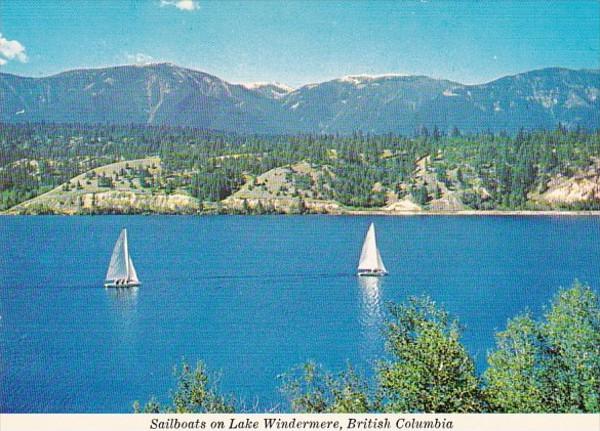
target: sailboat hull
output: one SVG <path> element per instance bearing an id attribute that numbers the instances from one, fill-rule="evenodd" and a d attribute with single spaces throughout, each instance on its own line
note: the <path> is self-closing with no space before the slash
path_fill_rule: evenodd
<path id="1" fill-rule="evenodd" d="M 360 270 L 359 269 L 358 276 L 363 277 L 380 277 L 388 275 L 389 274 L 385 271 L 375 270 Z"/>
<path id="2" fill-rule="evenodd" d="M 111 281 L 107 281 L 103 284 L 105 288 L 126 288 L 137 287 L 141 285 L 142 284 L 138 281 L 139 282 L 131 281 L 121 282 Z"/>

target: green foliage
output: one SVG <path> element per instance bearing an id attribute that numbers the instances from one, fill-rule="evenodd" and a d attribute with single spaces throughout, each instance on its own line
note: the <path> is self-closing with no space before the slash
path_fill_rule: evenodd
<path id="1" fill-rule="evenodd" d="M 349 366 L 347 370 L 341 372 L 336 376 L 326 372 L 318 365 L 312 362 L 308 362 L 291 373 L 280 377 L 283 381 L 282 391 L 291 399 L 291 407 L 294 412 L 309 413 L 365 413 L 371 410 L 370 402 L 368 396 L 368 388 L 364 380 Z"/>
<path id="2" fill-rule="evenodd" d="M 507 329 L 497 335 L 497 349 L 488 356 L 489 366 L 484 375 L 486 396 L 493 410 L 503 412 L 600 412 L 600 308 L 598 296 L 588 287 L 576 282 L 571 289 L 559 291 L 543 321 L 535 322 L 528 316 L 521 316 L 509 321 Z"/>
<path id="3" fill-rule="evenodd" d="M 476 376 L 473 362 L 460 340 L 461 330 L 458 321 L 428 298 L 410 298 L 406 305 L 390 305 L 390 319 L 386 328 L 386 340 L 391 359 L 380 363 L 376 371 L 376 388 L 371 389 L 366 379 L 349 367 L 334 375 L 311 361 L 281 376 L 282 391 L 289 397 L 292 411 L 306 413 L 434 412 L 454 413 L 475 412 L 523 413 L 600 412 L 600 308 L 598 295 L 588 287 L 576 282 L 571 289 L 559 291 L 542 320 L 536 321 L 528 314 L 518 316 L 508 322 L 507 328 L 497 334 L 497 348 L 488 357 L 488 367 L 481 381 Z M 153 398 L 143 407 L 135 402 L 134 411 L 147 413 L 170 412 L 184 413 L 233 412 L 235 407 L 234 399 L 221 396 L 202 362 L 193 370 L 185 363 L 176 370 L 177 386 L 170 405 L 163 407 Z"/>
<path id="4" fill-rule="evenodd" d="M 293 182 L 296 188 L 302 190 L 307 190 L 311 189 L 313 181 L 311 176 L 307 174 L 295 173 L 294 172 L 292 179 Z"/>
<path id="5" fill-rule="evenodd" d="M 573 288 L 559 292 L 546 316 L 546 323 L 542 323 L 542 333 L 544 337 L 548 354 L 548 375 L 553 385 L 553 390 L 549 400 L 552 410 L 558 412 L 600 412 L 600 306 L 598 296 L 588 287 L 576 282 Z"/>
<path id="6" fill-rule="evenodd" d="M 427 204 L 427 203 L 429 199 L 429 195 L 427 187 L 423 184 L 414 191 L 414 196 L 416 203 L 417 203 L 422 206 Z"/>
<path id="7" fill-rule="evenodd" d="M 411 298 L 408 305 L 391 305 L 390 312 L 392 319 L 388 325 L 386 335 L 388 349 L 393 356 L 392 360 L 380 364 L 377 371 L 378 388 L 375 394 L 371 395 L 366 381 L 357 376 L 350 367 L 336 376 L 325 372 L 311 361 L 294 373 L 285 376 L 283 387 L 291 402 L 292 409 L 297 412 L 363 412 L 376 411 L 399 412 L 476 412 L 484 409 L 478 380 L 475 375 L 474 364 L 459 340 L 460 333 L 458 322 L 450 319 L 447 313 L 438 307 L 428 298 Z"/>
<path id="8" fill-rule="evenodd" d="M 456 174 L 456 178 L 459 183 L 461 186 L 465 184 L 465 182 L 463 174 L 461 169 L 459 168 L 458 167 Z"/>
<path id="9" fill-rule="evenodd" d="M 114 186 L 114 184 L 112 178 L 103 175 L 98 178 L 98 187 L 105 188 L 113 188 Z"/>
<path id="10" fill-rule="evenodd" d="M 485 394 L 492 410 L 509 413 L 544 412 L 548 406 L 544 405 L 543 386 L 544 370 L 540 368 L 539 355 L 543 353 L 541 335 L 538 327 L 528 314 L 510 320 L 506 330 L 497 334 L 497 350 L 488 357 L 489 366 L 484 375 L 486 386 Z"/>
<path id="11" fill-rule="evenodd" d="M 28 207 L 24 210 L 23 214 L 26 215 L 55 215 L 56 211 L 51 207 L 47 205 L 43 204 L 36 204 Z"/>
<path id="12" fill-rule="evenodd" d="M 153 398 L 147 403 L 142 408 L 137 400 L 133 407 L 136 413 L 231 413 L 235 412 L 235 405 L 233 398 L 220 395 L 214 382 L 215 377 L 209 375 L 203 362 L 198 362 L 194 370 L 184 361 L 180 368 L 175 367 L 175 375 L 177 379 L 177 387 L 172 396 L 171 404 L 163 407 Z"/>
<path id="13" fill-rule="evenodd" d="M 0 128 L 0 209 L 5 209 L 53 188 L 86 171 L 115 161 L 161 156 L 163 171 L 155 178 L 145 170 L 136 171 L 127 166 L 119 176 L 138 178 L 142 189 L 186 191 L 202 201 L 217 202 L 237 191 L 248 177 L 255 177 L 273 168 L 292 165 L 304 161 L 327 172 L 314 185 L 311 176 L 295 173 L 291 177 L 296 189 L 316 191 L 320 199 L 331 199 L 352 207 L 379 207 L 386 204 L 385 192 L 412 188 L 419 192 L 416 200 L 425 204 L 428 199 L 416 185 L 423 182 L 416 177 L 415 162 L 428 155 L 435 155 L 435 160 L 428 167 L 431 173 L 449 187 L 459 186 L 474 203 L 472 207 L 490 209 L 518 209 L 527 207 L 529 193 L 533 190 L 542 190 L 549 178 L 558 175 L 569 175 L 590 165 L 593 158 L 600 158 L 600 132 L 567 131 L 563 128 L 555 131 L 521 132 L 516 136 L 486 134 L 464 135 L 452 132 L 449 136 L 434 128 L 433 135 L 425 129 L 416 138 L 388 134 L 375 136 L 358 133 L 351 135 L 244 136 L 195 129 L 162 127 L 43 124 L 6 125 Z M 477 203 L 476 185 L 484 188 L 491 196 L 483 203 Z M 114 179 L 99 179 L 104 187 L 113 187 Z M 447 173 L 459 166 L 454 184 Z M 374 191 L 375 183 L 382 185 L 379 192 Z"/>
<path id="14" fill-rule="evenodd" d="M 152 413 L 171 412 L 169 411 L 162 411 L 160 403 L 153 397 L 142 407 L 138 401 L 133 402 L 133 409 L 134 413 Z"/>
<path id="15" fill-rule="evenodd" d="M 437 308 L 434 302 L 427 298 L 411 298 L 408 305 L 392 305 L 390 311 L 393 319 L 387 326 L 387 348 L 393 356 L 393 360 L 381 364 L 378 373 L 379 384 L 385 410 L 391 412 L 474 412 L 482 410 L 480 391 L 473 361 L 460 341 L 460 331 L 458 321 L 452 320 L 444 310 Z"/>

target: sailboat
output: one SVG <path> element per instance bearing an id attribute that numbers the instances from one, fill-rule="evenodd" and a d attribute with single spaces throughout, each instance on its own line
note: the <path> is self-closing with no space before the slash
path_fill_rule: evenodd
<path id="1" fill-rule="evenodd" d="M 358 276 L 386 276 L 388 273 L 383 262 L 378 248 L 377 248 L 375 228 L 374 224 L 371 223 L 366 235 L 362 248 L 358 268 Z"/>
<path id="2" fill-rule="evenodd" d="M 126 229 L 122 229 L 118 239 L 115 244 L 104 284 L 105 287 L 115 287 L 119 288 L 126 287 L 133 287 L 138 286 L 141 284 L 139 280 L 132 260 L 129 254 L 127 237 L 127 233 Z"/>

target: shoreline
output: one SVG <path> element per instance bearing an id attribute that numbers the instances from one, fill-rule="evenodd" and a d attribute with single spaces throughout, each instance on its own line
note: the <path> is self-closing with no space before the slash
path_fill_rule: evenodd
<path id="1" fill-rule="evenodd" d="M 486 210 L 480 211 L 472 210 L 450 211 L 397 211 L 397 212 L 381 210 L 349 210 L 341 212 L 319 213 L 306 213 L 302 214 L 292 213 L 239 214 L 233 213 L 214 213 L 210 212 L 194 214 L 178 213 L 162 213 L 158 212 L 133 214 L 129 213 L 65 214 L 20 214 L 16 213 L 0 212 L 0 216 L 11 217 L 44 217 L 51 216 L 66 217 L 89 216 L 178 216 L 192 217 L 205 216 L 261 216 L 265 215 L 270 216 L 377 216 L 400 217 L 435 216 L 448 217 L 473 217 L 477 216 L 492 217 L 536 217 L 540 216 L 551 217 L 563 216 L 570 217 L 579 217 L 583 216 L 600 217 L 600 210 L 578 211 L 542 210 L 537 211 L 533 210 Z"/>
<path id="2" fill-rule="evenodd" d="M 375 211 L 361 210 L 353 210 L 339 215 L 358 215 L 356 216 L 369 215 L 406 216 L 600 216 L 600 210 L 579 211 L 541 210 L 483 210 L 479 211 L 475 210 L 445 211 L 407 211 L 397 212 L 374 210 Z"/>

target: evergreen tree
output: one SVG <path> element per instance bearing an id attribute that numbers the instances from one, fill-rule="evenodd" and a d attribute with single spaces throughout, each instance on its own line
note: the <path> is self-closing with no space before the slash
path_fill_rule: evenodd
<path id="1" fill-rule="evenodd" d="M 427 188 L 425 184 L 422 184 L 417 190 L 415 195 L 415 199 L 418 204 L 422 206 L 426 204 L 427 204 L 428 200 L 429 200 L 429 196 Z"/>

